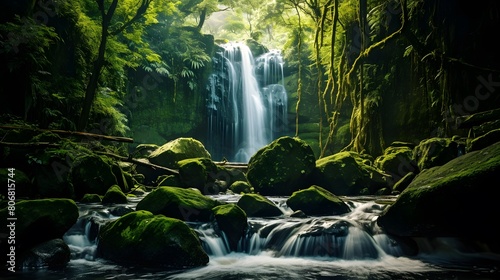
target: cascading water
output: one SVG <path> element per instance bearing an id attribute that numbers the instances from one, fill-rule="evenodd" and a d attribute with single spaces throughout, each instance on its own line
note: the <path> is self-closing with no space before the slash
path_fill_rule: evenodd
<path id="1" fill-rule="evenodd" d="M 275 138 L 285 134 L 287 122 L 287 96 L 283 81 L 283 60 L 279 51 L 271 51 L 255 59 L 248 46 L 242 43 L 229 43 L 221 45 L 222 49 L 214 59 L 214 72 L 209 78 L 207 103 L 208 113 L 208 137 L 206 146 L 215 160 L 225 158 L 230 161 L 239 162 L 247 162 L 256 151 L 269 143 Z"/>
<path id="2" fill-rule="evenodd" d="M 141 198 L 129 198 L 129 204 L 106 206 L 98 204 L 80 204 L 80 219 L 63 237 L 72 252 L 71 261 L 63 271 L 23 271 L 23 279 L 153 279 L 291 279 L 295 280 L 332 279 L 348 280 L 361 279 L 476 279 L 480 278 L 486 280 L 498 279 L 498 265 L 500 259 L 498 255 L 473 252 L 475 247 L 470 247 L 453 238 L 442 238 L 420 239 L 416 245 L 423 251 L 419 255 L 409 254 L 407 240 L 397 240 L 383 232 L 376 224 L 376 219 L 394 197 L 355 197 L 345 198 L 352 212 L 342 215 L 297 218 L 289 216 L 294 212 L 286 206 L 286 197 L 267 197 L 281 209 L 283 215 L 269 218 L 249 217 L 247 232 L 241 239 L 235 251 L 230 250 L 228 239 L 212 222 L 204 223 L 192 222 L 188 223 L 197 233 L 210 260 L 207 266 L 184 270 L 154 269 L 120 265 L 100 258 L 96 248 L 100 226 L 133 210 Z M 241 195 L 217 195 L 211 197 L 224 203 L 237 203 Z M 8 280 L 20 278 L 5 278 Z"/>

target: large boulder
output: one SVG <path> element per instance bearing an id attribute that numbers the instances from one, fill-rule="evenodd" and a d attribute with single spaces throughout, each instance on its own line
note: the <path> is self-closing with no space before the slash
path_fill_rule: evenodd
<path id="1" fill-rule="evenodd" d="M 60 237 L 55 239 L 49 240 L 41 243 L 37 245 L 25 252 L 20 256 L 20 266 L 25 269 L 49 268 L 50 269 L 60 269 L 64 267 L 69 263 L 71 256 L 71 251 L 68 245 Z"/>
<path id="2" fill-rule="evenodd" d="M 442 165 L 455 158 L 458 156 L 460 151 L 458 143 L 450 138 L 443 138 L 436 137 L 423 140 L 415 147 L 413 153 L 413 157 L 417 164 L 419 170 L 423 170 L 429 168 Z"/>
<path id="3" fill-rule="evenodd" d="M 185 221 L 209 221 L 212 214 L 212 208 L 221 204 L 221 203 L 202 194 L 199 190 L 187 189 L 176 187 L 162 186 L 148 193 L 136 206 L 136 210 L 146 210 L 155 214 L 162 214 L 168 217 L 176 218 Z"/>
<path id="4" fill-rule="evenodd" d="M 389 185 L 393 185 L 410 172 L 418 173 L 418 168 L 416 163 L 413 159 L 413 150 L 415 145 L 409 143 L 395 142 L 385 149 L 383 154 L 377 157 L 374 162 L 374 166 L 385 173 L 391 176 L 389 181 Z"/>
<path id="5" fill-rule="evenodd" d="M 377 223 L 388 233 L 401 236 L 428 236 L 465 237 L 493 240 L 498 243 L 498 236 L 500 236 L 500 229 L 492 214 L 498 213 L 497 185 L 500 168 L 500 142 L 479 151 L 471 152 L 452 160 L 441 166 L 430 168 L 419 173 L 402 193 L 398 197 L 394 204 L 385 209 L 378 218 Z"/>
<path id="6" fill-rule="evenodd" d="M 370 165 L 366 159 L 358 153 L 345 151 L 334 154 L 320 159 L 315 162 L 317 167 L 314 173 L 313 180 L 314 184 L 324 188 L 336 195 L 349 195 L 374 194 L 379 190 L 388 186 L 388 176 L 376 168 Z"/>
<path id="7" fill-rule="evenodd" d="M 107 191 L 104 195 L 102 199 L 102 203 L 107 204 L 124 204 L 128 202 L 127 196 L 126 196 L 118 185 L 112 185 Z"/>
<path id="8" fill-rule="evenodd" d="M 203 144 L 198 140 L 191 138 L 187 138 L 181 137 L 168 142 L 158 148 L 154 151 L 150 153 L 148 158 L 151 163 L 162 166 L 170 168 L 178 168 L 178 162 L 185 159 L 194 158 L 211 158 L 210 154 L 205 148 Z"/>
<path id="9" fill-rule="evenodd" d="M 244 235 L 248 225 L 246 212 L 237 205 L 232 203 L 220 205 L 213 208 L 213 212 L 215 220 L 216 220 L 217 228 L 225 234 L 228 240 L 230 248 L 234 252 L 237 248 L 238 242 Z"/>
<path id="10" fill-rule="evenodd" d="M 52 239 L 61 238 L 76 222 L 79 216 L 79 211 L 77 205 L 73 200 L 60 198 L 62 199 L 43 199 L 18 201 L 15 205 L 15 209 L 13 211 L 7 207 L 0 210 L 0 217 L 8 226 L 10 223 L 7 217 L 12 217 L 9 213 L 14 213 L 17 220 L 14 221 L 15 242 L 16 248 L 20 252 L 41 243 Z M 12 228 L 4 226 L 0 229 L 1 243 L 7 245 L 7 237 L 12 235 Z"/>
<path id="11" fill-rule="evenodd" d="M 208 256 L 203 249 L 200 240 L 194 231 L 183 221 L 173 218 L 166 217 L 162 215 L 156 215 L 147 211 L 134 211 L 102 226 L 99 233 L 97 249 L 101 257 L 119 263 L 154 267 L 155 266 L 178 268 L 194 267 L 206 265 L 209 260 Z"/>
<path id="12" fill-rule="evenodd" d="M 179 177 L 181 182 L 184 186 L 198 189 L 204 194 L 218 194 L 218 189 L 213 187 L 214 185 L 216 175 L 218 171 L 217 167 L 213 161 L 209 158 L 191 158 L 178 161 L 179 171 Z"/>
<path id="13" fill-rule="evenodd" d="M 270 217 L 279 216 L 283 214 L 283 213 L 278 206 L 266 197 L 259 194 L 252 193 L 248 193 L 241 196 L 237 203 L 239 207 L 244 210 L 248 217 Z"/>
<path id="14" fill-rule="evenodd" d="M 489 131 L 483 135 L 482 135 L 471 140 L 467 149 L 468 152 L 479 150 L 484 148 L 496 142 L 500 142 L 500 128 Z"/>
<path id="15" fill-rule="evenodd" d="M 104 195 L 111 186 L 118 184 L 118 180 L 113 172 L 111 163 L 104 157 L 93 154 L 89 154 L 76 158 L 75 162 L 73 163 L 71 171 L 73 184 L 77 200 L 81 199 L 86 193 L 93 193 L 101 195 Z"/>
<path id="16" fill-rule="evenodd" d="M 308 177 L 314 171 L 316 159 L 310 146 L 298 138 L 285 136 L 277 139 L 271 143 L 257 151 L 250 159 L 248 164 L 247 179 L 257 192 L 263 195 L 290 195 L 295 191 L 309 186 Z"/>
<path id="17" fill-rule="evenodd" d="M 307 189 L 296 191 L 287 199 L 286 203 L 292 210 L 296 211 L 300 210 L 307 215 L 341 215 L 350 212 L 349 206 L 340 198 L 321 187 L 313 185 Z"/>

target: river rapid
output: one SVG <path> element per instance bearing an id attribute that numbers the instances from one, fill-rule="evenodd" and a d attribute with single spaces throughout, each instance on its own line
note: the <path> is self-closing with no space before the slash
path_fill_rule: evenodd
<path id="1" fill-rule="evenodd" d="M 249 227 L 246 237 L 242 239 L 236 251 L 230 251 L 224 236 L 217 235 L 210 223 L 188 223 L 191 227 L 197 231 L 210 260 L 206 266 L 179 270 L 124 266 L 101 259 L 96 252 L 98 240 L 97 236 L 99 225 L 109 220 L 116 219 L 123 213 L 134 209 L 140 197 L 132 199 L 125 205 L 104 206 L 100 204 L 80 204 L 80 219 L 65 235 L 64 239 L 71 249 L 72 259 L 64 269 L 56 270 L 45 269 L 27 270 L 9 275 L 3 279 L 175 279 L 249 280 L 254 279 L 414 279 L 500 279 L 500 256 L 463 243 L 459 239 L 447 238 L 417 239 L 418 253 L 411 255 L 406 254 L 403 246 L 385 234 L 376 224 L 377 217 L 395 196 L 365 196 L 363 197 L 342 197 L 351 208 L 351 213 L 339 216 L 331 216 L 296 218 L 289 217 L 292 212 L 286 205 L 286 197 L 267 197 L 279 206 L 283 213 L 281 217 L 265 218 L 248 218 Z M 218 195 L 211 198 L 230 203 L 236 203 L 240 195 Z"/>

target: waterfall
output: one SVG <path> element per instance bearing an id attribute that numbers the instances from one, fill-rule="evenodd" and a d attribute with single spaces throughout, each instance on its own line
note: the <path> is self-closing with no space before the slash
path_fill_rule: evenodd
<path id="1" fill-rule="evenodd" d="M 207 107 L 208 114 L 207 119 L 208 132 L 207 147 L 213 158 L 218 159 L 226 158 L 230 161 L 239 162 L 247 162 L 256 151 L 278 137 L 285 135 L 287 124 L 287 95 L 283 81 L 283 60 L 279 51 L 274 50 L 264 54 L 255 59 L 249 47 L 242 43 L 228 43 L 221 46 L 221 50 L 213 60 L 213 73 L 209 78 L 207 89 L 208 90 Z"/>

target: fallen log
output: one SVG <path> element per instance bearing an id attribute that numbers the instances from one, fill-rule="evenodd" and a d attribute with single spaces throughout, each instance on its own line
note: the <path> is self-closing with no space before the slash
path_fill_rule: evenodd
<path id="1" fill-rule="evenodd" d="M 174 169 L 169 168 L 142 161 L 129 157 L 122 156 L 111 153 L 105 152 L 95 151 L 94 153 L 103 155 L 111 157 L 116 159 L 120 161 L 132 163 L 134 164 L 146 166 L 153 169 L 157 169 L 165 171 L 172 174 L 179 174 L 179 171 Z M 55 143 L 43 142 L 16 143 L 12 142 L 6 142 L 0 141 L 0 146 L 16 147 L 25 148 L 56 148 L 61 146 Z"/>
<path id="2" fill-rule="evenodd" d="M 173 174 L 179 174 L 178 170 L 165 167 L 157 165 L 151 163 L 138 160 L 131 157 L 126 157 L 110 153 L 104 152 L 97 152 L 95 153 L 100 154 L 112 157 L 120 161 L 125 162 L 133 163 L 134 164 L 146 166 L 155 169 L 163 170 Z"/>
<path id="3" fill-rule="evenodd" d="M 122 142 L 133 143 L 134 141 L 132 138 L 116 136 L 111 136 L 92 133 L 87 132 L 73 131 L 60 130 L 52 129 L 43 129 L 27 127 L 9 126 L 0 125 L 0 128 L 5 129 L 20 129 L 33 130 L 43 132 L 51 132 L 59 135 L 63 135 L 79 137 L 86 137 L 94 139 L 98 139 L 111 141 Z"/>

